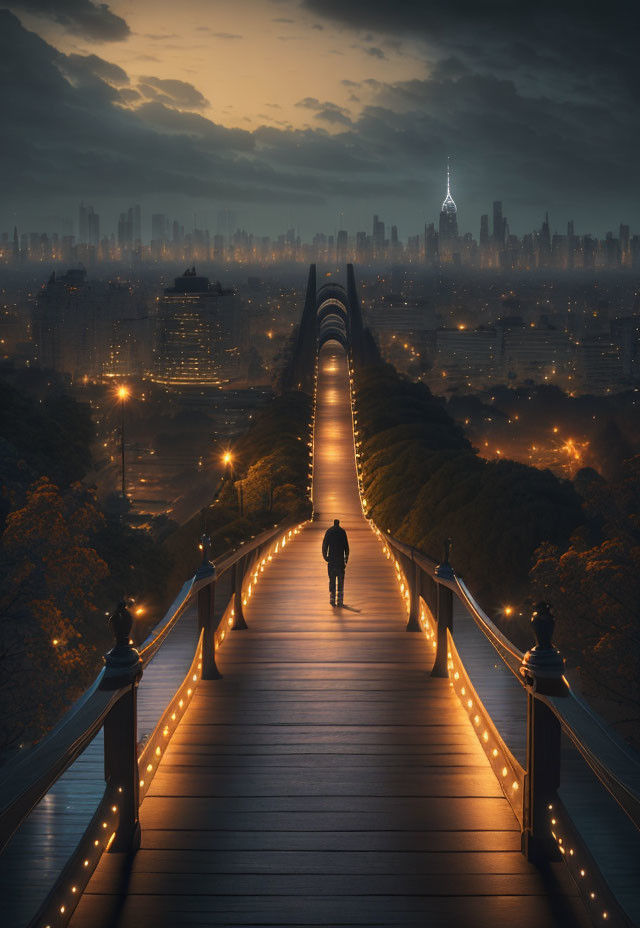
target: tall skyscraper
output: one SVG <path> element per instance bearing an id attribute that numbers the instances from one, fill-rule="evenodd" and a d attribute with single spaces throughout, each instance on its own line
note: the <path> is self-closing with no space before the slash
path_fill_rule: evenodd
<path id="1" fill-rule="evenodd" d="M 134 244 L 139 245 L 141 244 L 141 205 L 134 205 L 129 211 L 131 216 L 133 239 Z"/>
<path id="2" fill-rule="evenodd" d="M 445 256 L 453 253 L 454 246 L 458 239 L 457 208 L 450 191 L 450 168 L 448 162 L 447 167 L 447 192 L 441 208 L 439 219 L 439 243 L 441 256 Z"/>
<path id="3" fill-rule="evenodd" d="M 479 243 L 481 248 L 486 248 L 489 244 L 489 227 L 488 214 L 482 214 L 480 222 L 480 234 Z"/>
<path id="4" fill-rule="evenodd" d="M 547 266 L 550 264 L 551 254 L 551 237 L 548 213 L 546 213 L 545 218 L 540 231 L 538 240 L 539 246 L 538 262 L 539 266 Z"/>
<path id="5" fill-rule="evenodd" d="M 99 216 L 94 210 L 93 206 L 86 206 L 83 201 L 79 206 L 78 225 L 78 243 L 98 246 L 100 235 L 100 223 Z"/>
<path id="6" fill-rule="evenodd" d="M 373 220 L 372 240 L 373 248 L 373 254 L 374 258 L 382 257 L 384 253 L 385 239 L 385 226 L 384 222 L 379 220 L 378 215 L 374 215 Z"/>
<path id="7" fill-rule="evenodd" d="M 339 230 L 337 234 L 336 247 L 336 257 L 337 263 L 341 264 L 346 263 L 347 259 L 348 239 L 348 234 L 346 230 Z"/>
<path id="8" fill-rule="evenodd" d="M 502 201 L 494 201 L 493 206 L 493 241 L 497 247 L 501 248 L 504 243 L 504 225 L 502 211 Z"/>
<path id="9" fill-rule="evenodd" d="M 151 237 L 152 241 L 162 242 L 166 240 L 168 231 L 168 223 L 166 215 L 163 213 L 152 214 L 151 228 L 152 226 Z"/>

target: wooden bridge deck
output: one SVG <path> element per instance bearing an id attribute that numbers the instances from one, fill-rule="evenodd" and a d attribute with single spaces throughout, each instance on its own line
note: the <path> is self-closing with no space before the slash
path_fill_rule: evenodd
<path id="1" fill-rule="evenodd" d="M 408 925 L 536 928 L 587 924 L 572 886 L 552 872 L 543 876 L 521 856 L 519 828 L 448 681 L 429 677 L 433 654 L 423 635 L 405 633 L 406 614 L 393 570 L 360 512 L 355 476 L 346 361 L 340 348 L 328 344 L 321 353 L 316 435 L 314 493 L 317 518 L 265 570 L 246 611 L 250 630 L 229 635 L 218 659 L 224 679 L 200 684 L 141 807 L 142 846 L 124 877 L 118 855 L 105 855 L 71 922 L 73 928 L 203 925 L 287 926 Z M 343 610 L 329 607 L 327 572 L 320 553 L 322 535 L 334 516 L 341 517 L 351 544 Z"/>

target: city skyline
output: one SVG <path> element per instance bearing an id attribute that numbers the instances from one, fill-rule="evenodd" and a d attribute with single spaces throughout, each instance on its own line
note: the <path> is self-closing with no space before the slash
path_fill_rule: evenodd
<path id="1" fill-rule="evenodd" d="M 371 266 L 372 262 L 384 262 L 505 270 L 530 270 L 554 268 L 559 270 L 616 268 L 637 271 L 640 267 L 640 235 L 627 223 L 621 222 L 602 238 L 577 229 L 571 218 L 563 231 L 555 228 L 546 212 L 541 223 L 521 236 L 514 234 L 502 200 L 493 200 L 491 211 L 480 215 L 479 236 L 458 227 L 458 208 L 451 192 L 451 169 L 447 159 L 446 192 L 437 220 L 425 222 L 423 228 L 403 238 L 397 226 L 375 212 L 370 221 L 371 232 L 342 228 L 329 232 L 317 230 L 305 238 L 294 226 L 271 237 L 240 226 L 236 212 L 228 209 L 218 210 L 213 230 L 203 215 L 204 227 L 197 227 L 198 216 L 194 213 L 192 230 L 165 212 L 147 215 L 138 202 L 119 213 L 115 227 L 105 228 L 92 204 L 80 202 L 75 221 L 70 217 L 50 217 L 47 231 L 0 230 L 0 265 L 17 266 L 25 262 L 62 262 L 93 265 L 99 262 L 138 262 L 197 261 L 277 263 L 281 261 L 344 263 L 349 261 Z"/>
<path id="2" fill-rule="evenodd" d="M 95 5 L 86 0 L 49 5 L 33 0 L 20 0 L 1 13 L 4 68 L 12 90 L 5 102 L 5 132 L 11 140 L 2 157 L 3 206 L 0 227 L 11 228 L 17 219 L 31 228 L 42 228 L 45 217 L 69 214 L 81 200 L 92 204 L 106 224 L 115 224 L 124 201 L 140 203 L 146 215 L 167 210 L 185 224 L 194 213 L 209 217 L 223 207 L 235 210 L 241 224 L 262 235 L 293 226 L 307 236 L 315 229 L 364 228 L 373 213 L 391 215 L 404 237 L 429 221 L 439 205 L 447 156 L 452 156 L 461 229 L 476 229 L 488 204 L 498 197 L 508 204 L 512 231 L 522 236 L 548 210 L 559 230 L 571 219 L 587 233 L 602 236 L 621 221 L 639 225 L 638 178 L 632 170 L 638 139 L 631 37 L 587 6 L 538 4 L 534 10 L 504 10 L 500 4 L 484 5 L 481 17 L 470 4 L 374 4 L 246 0 L 241 9 L 217 8 L 215 22 L 203 0 L 187 0 L 178 10 L 165 3 Z M 568 28 L 576 40 L 569 45 L 560 40 Z"/>

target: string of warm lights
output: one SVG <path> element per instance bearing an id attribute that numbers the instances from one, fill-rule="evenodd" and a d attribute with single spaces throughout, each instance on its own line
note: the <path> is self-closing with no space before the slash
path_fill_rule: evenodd
<path id="1" fill-rule="evenodd" d="M 600 885 L 601 879 L 593 862 L 585 860 L 588 852 L 580 850 L 581 841 L 577 836 L 559 800 L 547 806 L 550 833 L 573 878 L 595 924 L 604 924 L 629 928 L 630 924 L 625 917 L 618 914 L 615 902 L 607 907 L 605 897 L 610 894 Z M 561 835 L 563 830 L 567 840 Z"/>
<path id="2" fill-rule="evenodd" d="M 504 792 L 521 824 L 523 820 L 523 790 L 525 771 L 513 756 L 505 744 L 471 683 L 453 642 L 450 632 L 448 632 L 448 666 L 450 682 L 469 718 L 480 743 Z M 410 586 L 398 560 L 392 553 L 383 533 L 373 521 L 369 520 L 370 527 L 381 543 L 383 554 L 387 560 L 392 560 L 396 578 L 407 612 L 410 613 L 411 601 Z M 367 503 L 363 496 L 363 492 L 359 443 L 357 439 L 357 415 L 353 374 L 353 370 L 350 366 L 350 387 L 355 457 L 360 499 L 365 518 L 367 514 Z M 425 601 L 420 597 L 419 615 L 421 627 L 430 646 L 435 649 L 437 638 L 437 623 Z"/>
<path id="3" fill-rule="evenodd" d="M 315 429 L 317 409 L 318 366 L 318 361 L 316 356 L 314 371 L 313 407 L 311 418 L 309 425 L 310 431 L 310 439 L 308 443 L 310 450 L 309 452 L 310 458 L 308 493 L 310 502 L 313 504 L 314 470 L 315 466 Z"/>
<path id="4" fill-rule="evenodd" d="M 467 714 L 481 746 L 490 763 L 495 775 L 521 826 L 524 820 L 524 792 L 525 770 L 516 759 L 498 732 L 492 719 L 478 695 L 459 656 L 451 633 L 447 629 L 447 663 L 450 687 L 454 690 Z M 436 624 L 431 615 L 434 631 Z"/>
<path id="5" fill-rule="evenodd" d="M 195 692 L 196 687 L 201 678 L 202 668 L 202 655 L 203 631 L 201 630 L 193 660 L 188 672 L 172 699 L 160 718 L 154 730 L 146 742 L 139 756 L 138 762 L 140 774 L 139 787 L 140 802 L 145 797 L 172 736 L 176 730 Z"/>
<path id="6" fill-rule="evenodd" d="M 249 577 L 249 582 L 246 589 L 242 589 L 241 596 L 242 606 L 247 606 L 265 570 L 278 554 L 282 553 L 286 546 L 292 542 L 310 520 L 305 520 L 296 526 L 284 531 L 282 535 L 278 535 L 276 539 L 272 539 L 266 554 L 263 553 L 264 548 L 258 553 L 250 569 L 246 571 L 243 580 Z M 227 635 L 228 630 L 232 627 L 235 617 L 234 596 L 232 595 L 218 627 L 218 632 L 215 638 L 216 650 L 220 648 Z M 263 554 L 262 559 L 259 554 Z"/>
<path id="7" fill-rule="evenodd" d="M 82 895 L 104 852 L 108 850 L 115 839 L 119 823 L 118 798 L 126 787 L 108 784 L 105 795 L 79 844 L 32 924 L 36 928 L 64 928 L 68 923 Z M 138 759 L 139 777 L 139 803 L 145 798 L 171 739 L 191 702 L 202 673 L 202 655 L 203 631 L 201 631 L 193 660 L 187 674 L 140 751 Z M 264 549 L 259 550 L 249 573 L 250 582 L 242 597 L 243 605 L 247 604 L 268 564 L 292 542 L 306 524 L 307 520 L 271 539 L 267 553 L 260 557 Z M 214 638 L 216 651 L 220 648 L 235 619 L 234 598 L 232 594 L 218 627 L 218 632 Z"/>
<path id="8" fill-rule="evenodd" d="M 108 850 L 115 839 L 119 822 L 119 808 L 117 800 L 126 787 L 109 785 L 102 801 L 74 854 L 63 871 L 52 894 L 47 898 L 44 907 L 32 924 L 48 928 L 62 928 L 67 924 L 103 853 Z M 139 754 L 138 767 L 140 772 L 139 787 L 139 803 L 144 799 L 166 749 L 191 700 L 202 671 L 202 632 L 201 632 L 193 661 L 186 676 Z"/>
<path id="9" fill-rule="evenodd" d="M 104 852 L 109 849 L 115 838 L 119 823 L 119 803 L 125 788 L 109 783 L 101 802 L 74 853 L 65 866 L 53 891 L 49 895 L 30 925 L 45 928 L 64 928 L 70 919 Z"/>

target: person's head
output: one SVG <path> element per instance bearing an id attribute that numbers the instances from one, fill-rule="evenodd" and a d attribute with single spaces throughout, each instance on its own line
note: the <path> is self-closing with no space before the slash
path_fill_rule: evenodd
<path id="1" fill-rule="evenodd" d="M 340 526 L 339 525 L 339 519 L 334 519 L 334 527 Z"/>

